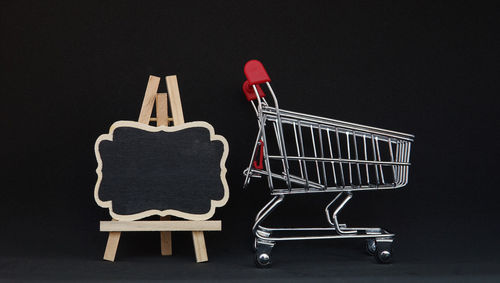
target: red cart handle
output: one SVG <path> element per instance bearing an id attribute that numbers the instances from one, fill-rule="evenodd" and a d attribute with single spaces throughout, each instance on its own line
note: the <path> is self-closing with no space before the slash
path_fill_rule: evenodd
<path id="1" fill-rule="evenodd" d="M 247 81 L 244 82 L 243 87 L 243 91 L 248 101 L 251 101 L 257 99 L 257 97 L 253 86 L 255 86 L 260 97 L 265 97 L 265 93 L 260 86 L 260 84 L 265 83 L 271 81 L 265 69 L 260 61 L 256 60 L 250 60 L 245 64 L 244 69 L 245 76 L 247 77 Z"/>
<path id="2" fill-rule="evenodd" d="M 251 101 L 257 99 L 257 97 L 253 87 L 252 86 L 248 81 L 245 81 L 243 84 L 243 91 L 248 101 Z M 265 97 L 265 94 L 260 86 L 258 84 L 254 86 L 256 87 L 260 97 Z"/>
<path id="3" fill-rule="evenodd" d="M 247 81 L 252 85 L 265 83 L 271 81 L 264 67 L 260 61 L 256 60 L 250 60 L 245 64 L 244 69 L 245 76 L 247 77 Z"/>

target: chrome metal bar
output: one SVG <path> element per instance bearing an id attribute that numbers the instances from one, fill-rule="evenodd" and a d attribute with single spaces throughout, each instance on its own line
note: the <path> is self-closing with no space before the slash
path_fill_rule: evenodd
<path id="1" fill-rule="evenodd" d="M 385 190 L 396 189 L 404 187 L 404 185 L 395 186 L 391 184 L 384 185 L 380 185 L 376 187 L 373 185 L 367 185 L 352 187 L 347 187 L 343 188 L 337 187 L 329 187 L 325 190 L 322 186 L 320 188 L 316 188 L 311 186 L 309 190 L 305 191 L 303 187 L 293 188 L 289 191 L 287 188 L 283 189 L 274 189 L 271 193 L 271 195 L 287 195 L 296 194 L 319 193 L 339 192 L 356 191 L 366 191 L 381 190 Z"/>
<path id="2" fill-rule="evenodd" d="M 331 214 L 329 208 L 339 199 L 343 192 L 340 192 L 334 197 L 332 201 L 329 202 L 327 206 L 326 206 L 324 210 L 326 215 L 327 220 L 330 224 L 330 225 L 335 227 L 336 230 L 336 228 L 333 221 L 332 220 L 330 214 Z"/>
<path id="3" fill-rule="evenodd" d="M 267 211 L 267 210 L 271 205 L 272 204 L 274 203 L 277 197 L 277 196 L 273 198 L 263 207 L 261 209 L 257 214 L 255 218 L 255 222 L 257 222 L 261 217 L 264 212 Z"/>
<path id="4" fill-rule="evenodd" d="M 313 127 L 313 129 L 317 129 L 321 125 L 324 129 L 328 128 L 331 130 L 337 129 L 340 134 L 346 134 L 347 132 L 351 133 L 354 131 L 356 135 L 371 135 L 372 133 L 349 128 L 340 126 L 321 123 L 310 122 L 298 119 L 299 118 L 292 118 L 288 117 L 288 118 L 281 117 L 282 124 L 290 125 L 297 122 L 297 121 L 301 121 L 303 127 Z M 277 121 L 275 113 L 271 114 L 266 112 L 268 122 L 269 121 Z M 381 141 L 387 142 L 389 136 L 377 135 Z M 395 139 L 394 137 L 391 138 Z"/>
<path id="5" fill-rule="evenodd" d="M 392 162 L 396 161 L 394 159 L 394 158 L 392 146 L 392 141 L 389 137 L 388 147 L 389 145 L 389 149 L 391 161 Z M 391 166 L 393 174 L 393 178 L 392 179 L 394 184 L 396 183 L 396 179 L 395 181 L 396 176 L 396 172 L 395 165 L 393 165 Z"/>
<path id="6" fill-rule="evenodd" d="M 355 152 L 355 157 L 358 161 L 359 158 L 358 153 L 358 149 L 356 136 L 354 130 L 353 132 L 353 136 Z M 362 183 L 360 170 L 360 166 L 359 163 L 356 164 L 357 168 L 358 180 L 360 186 Z"/>
<path id="7" fill-rule="evenodd" d="M 358 234 L 336 235 L 314 236 L 307 236 L 285 237 L 264 237 L 258 234 L 258 238 L 263 240 L 275 242 L 282 241 L 308 240 L 312 240 L 335 239 L 343 239 L 366 238 L 375 238 L 373 237 L 382 238 L 392 238 L 396 235 L 395 234 L 388 233 L 384 233 L 380 234 Z"/>
<path id="8" fill-rule="evenodd" d="M 351 233 L 356 233 L 355 231 L 351 231 L 343 230 L 339 225 L 337 216 L 338 214 L 352 197 L 352 193 L 350 192 L 341 192 L 326 206 L 325 211 L 327 218 L 328 222 L 333 226 L 334 226 L 337 233 L 341 235 Z M 345 195 L 344 194 L 346 195 L 344 199 L 337 207 L 332 215 L 332 217 L 330 217 L 330 207 L 335 203 L 337 199 L 339 199 L 341 195 Z"/>
<path id="9" fill-rule="evenodd" d="M 377 160 L 377 156 L 376 151 L 374 137 L 372 133 L 371 137 L 373 153 L 373 158 L 376 163 Z M 374 167 L 376 175 L 376 184 L 377 186 L 380 185 L 379 175 L 377 166 L 375 164 Z"/>
<path id="10" fill-rule="evenodd" d="M 258 103 L 258 105 L 257 110 L 258 108 L 258 113 L 262 113 L 262 103 L 261 98 L 257 89 L 255 85 L 252 85 L 254 92 L 255 92 Z M 258 115 L 261 116 L 263 115 Z"/>
<path id="11" fill-rule="evenodd" d="M 250 101 L 253 108 L 256 114 L 257 115 L 258 115 L 258 111 L 255 105 L 254 101 Z"/>
<path id="12" fill-rule="evenodd" d="M 337 152 L 340 160 L 342 157 L 340 145 L 340 140 L 337 127 L 336 129 L 335 127 L 336 138 L 337 144 Z M 339 162 L 339 164 L 341 175 L 342 186 L 345 187 L 345 181 L 343 169 L 343 165 L 342 162 Z"/>
<path id="13" fill-rule="evenodd" d="M 303 158 L 302 160 L 304 171 L 305 187 L 305 191 L 309 189 L 309 181 L 307 167 L 306 161 Z M 300 121 L 299 120 L 298 125 L 299 139 L 301 147 L 301 152 L 302 150 L 303 155 L 305 155 L 304 148 L 302 133 L 302 129 Z"/>
<path id="14" fill-rule="evenodd" d="M 284 156 L 285 154 L 282 147 L 281 146 L 282 143 L 281 140 L 283 138 L 279 132 L 278 128 L 276 124 L 277 124 L 277 122 L 273 122 L 272 121 L 274 130 L 278 145 L 279 153 L 280 151 L 281 156 Z M 285 162 L 285 158 L 282 159 L 283 172 L 286 172 L 285 168 L 286 168 Z"/>
<path id="15" fill-rule="evenodd" d="M 278 102 L 275 94 L 269 82 L 265 82 L 272 96 L 274 103 L 276 114 L 277 121 L 279 125 L 279 130 L 281 138 L 281 143 L 282 149 L 284 153 L 283 155 L 284 159 L 285 167 L 286 182 L 289 189 L 291 189 L 291 186 L 290 181 L 288 176 L 289 174 L 289 164 L 287 158 L 286 148 L 283 139 L 283 130 L 279 108 Z"/>
<path id="16" fill-rule="evenodd" d="M 329 231 L 336 232 L 335 227 L 298 227 L 294 228 L 290 227 L 266 227 L 259 225 L 257 229 L 260 231 L 265 232 L 269 234 L 276 232 L 281 233 L 279 232 L 300 231 Z M 372 235 L 387 234 L 391 234 L 384 229 L 377 227 L 347 227 L 346 224 L 339 224 L 342 229 L 348 231 L 353 231 L 360 232 L 364 234 Z"/>
<path id="17" fill-rule="evenodd" d="M 378 128 L 349 122 L 333 119 L 316 116 L 308 114 L 300 113 L 287 110 L 280 110 L 280 114 L 284 117 L 296 117 L 302 120 L 307 121 L 313 121 L 319 123 L 332 124 L 339 127 L 344 127 L 355 130 L 364 131 L 364 132 L 387 136 L 405 140 L 412 141 L 414 137 L 414 135 L 399 132 Z M 263 110 L 266 112 L 273 113 L 274 107 L 270 107 Z"/>
<path id="18" fill-rule="evenodd" d="M 328 187 L 326 191 L 324 189 L 323 185 L 316 183 L 317 182 L 308 181 L 309 189 L 307 190 L 304 189 L 306 183 L 306 179 L 298 177 L 299 176 L 290 175 L 291 182 L 302 187 L 298 188 L 292 188 L 292 190 L 284 189 L 274 189 L 270 194 L 292 194 L 313 192 L 339 192 L 346 191 L 369 190 L 373 190 L 385 188 L 397 188 L 402 186 L 395 186 L 391 184 L 382 185 L 377 187 L 374 187 L 370 185 L 365 185 L 361 186 L 340 188 L 341 187 Z M 283 175 L 272 173 L 272 177 L 283 181 L 286 179 Z M 252 169 L 252 172 L 267 176 L 267 172 L 263 170 Z"/>
<path id="19" fill-rule="evenodd" d="M 314 134 L 312 126 L 311 128 L 310 126 L 311 136 L 313 147 L 314 157 L 317 158 L 317 152 L 316 148 Z M 319 168 L 318 161 L 315 161 L 317 175 L 317 179 L 318 183 L 321 183 L 320 178 Z"/>
<path id="20" fill-rule="evenodd" d="M 320 189 L 324 186 L 320 184 L 313 181 L 290 174 L 290 178 L 291 182 L 297 185 L 304 186 L 306 185 L 306 180 L 309 187 L 309 188 Z M 284 181 L 286 181 L 285 177 L 281 174 L 271 173 L 272 178 Z M 267 176 L 267 171 L 255 169 L 252 169 L 252 172 Z M 280 189 L 276 189 L 276 188 L 273 190 L 282 190 Z M 284 190 L 288 191 L 288 188 L 284 189 Z M 294 189 L 293 187 L 292 190 Z"/>
<path id="21" fill-rule="evenodd" d="M 258 226 L 258 229 L 262 231 L 268 232 L 283 231 L 335 231 L 335 227 L 299 227 L 295 228 L 291 227 L 281 227 L 271 228 L 262 226 Z M 339 224 L 340 227 L 345 230 L 352 230 L 365 231 L 368 233 L 381 233 L 386 232 L 384 229 L 376 227 L 347 227 L 346 224 Z"/>
<path id="22" fill-rule="evenodd" d="M 380 161 L 363 160 L 353 159 L 332 158 L 310 157 L 304 157 L 292 156 L 288 156 L 288 160 L 293 160 L 314 161 L 323 162 L 323 161 L 327 162 L 330 161 L 347 163 L 358 164 L 382 165 L 386 166 L 395 165 L 411 165 L 411 163 L 407 162 L 402 162 Z M 271 159 L 281 160 L 284 157 L 272 155 L 268 157 Z"/>
<path id="23" fill-rule="evenodd" d="M 411 143 L 407 142 L 406 141 L 407 149 L 406 153 L 406 157 L 405 161 L 408 163 L 410 160 L 410 153 Z M 405 166 L 405 181 L 404 185 L 406 185 L 408 182 L 408 166 Z"/>
<path id="24" fill-rule="evenodd" d="M 399 161 L 403 161 L 403 142 L 399 142 L 398 145 L 398 159 Z M 398 184 L 402 184 L 403 180 L 402 181 L 403 172 L 403 168 L 402 165 L 399 169 L 398 178 Z"/>
<path id="25" fill-rule="evenodd" d="M 367 151 L 366 140 L 366 135 L 363 135 L 364 152 L 365 161 L 368 161 Z M 367 177 L 367 183 L 370 184 L 370 177 L 369 170 L 367 162 L 365 165 Z"/>
<path id="26" fill-rule="evenodd" d="M 261 134 L 261 128 L 259 128 L 259 131 L 256 138 L 255 144 L 253 149 L 251 158 L 249 163 L 248 170 L 248 174 L 246 174 L 244 183 L 244 187 L 245 187 L 249 184 L 250 178 L 250 172 L 255 156 L 256 151 Z"/>
<path id="27" fill-rule="evenodd" d="M 321 158 L 324 158 L 324 154 L 323 139 L 321 131 L 321 125 L 319 128 L 319 134 L 320 148 Z M 325 190 L 328 186 L 326 174 L 325 162 L 323 161 L 321 162 L 322 166 L 322 172 L 323 180 L 325 188 Z"/>
<path id="28" fill-rule="evenodd" d="M 381 161 L 380 150 L 379 146 L 378 137 L 375 137 L 376 147 L 377 154 L 378 160 L 379 161 Z M 379 164 L 380 174 L 382 182 L 382 184 L 385 184 L 385 180 L 383 171 L 382 164 L 381 166 L 379 162 Z"/>
<path id="29" fill-rule="evenodd" d="M 294 134 L 296 145 L 297 150 L 297 154 L 300 158 L 301 155 L 299 145 L 297 134 L 296 128 L 296 124 L 294 122 L 293 124 Z M 301 177 L 304 178 L 303 170 L 301 161 L 299 159 L 298 161 L 299 167 L 300 169 Z"/>
<path id="30" fill-rule="evenodd" d="M 350 144 L 349 137 L 349 132 L 347 132 L 346 135 L 346 142 L 347 146 L 348 160 L 351 160 Z M 352 171 L 351 164 L 349 161 L 348 165 L 349 171 L 349 180 L 351 186 L 353 182 L 352 179 Z"/>
<path id="31" fill-rule="evenodd" d="M 257 230 L 257 229 L 261 222 L 263 222 L 267 217 L 276 207 L 278 205 L 283 201 L 284 197 L 283 195 L 277 195 L 279 196 L 275 196 L 259 211 L 258 216 L 256 220 L 252 229 L 254 233 L 255 235 Z"/>
<path id="32" fill-rule="evenodd" d="M 269 156 L 267 142 L 265 131 L 265 115 L 261 121 L 261 136 L 262 140 L 264 143 L 263 149 L 264 153 L 263 152 L 265 166 L 268 173 L 268 181 L 269 187 L 271 191 L 274 189 L 274 186 L 271 174 L 271 168 L 269 160 Z"/>
<path id="33" fill-rule="evenodd" d="M 330 152 L 330 156 L 333 160 L 333 158 L 332 144 L 330 136 L 330 131 L 331 130 L 327 129 L 327 135 L 329 147 Z M 333 177 L 334 177 L 335 186 L 338 186 L 336 175 L 334 162 L 332 161 L 331 161 Z"/>
<path id="34" fill-rule="evenodd" d="M 395 159 L 398 163 L 400 160 L 400 142 L 398 141 L 396 141 L 396 148 Z M 396 184 L 400 185 L 400 174 L 401 166 L 397 166 L 396 169 L 396 177 L 395 175 Z"/>

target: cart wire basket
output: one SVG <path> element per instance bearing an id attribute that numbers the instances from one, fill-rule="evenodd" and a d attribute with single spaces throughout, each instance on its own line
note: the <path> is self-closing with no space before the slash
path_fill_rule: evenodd
<path id="1" fill-rule="evenodd" d="M 270 84 L 270 79 L 262 64 L 256 60 L 246 62 L 244 72 L 247 79 L 243 85 L 243 92 L 255 111 L 259 128 L 248 167 L 243 171 L 245 178 L 244 185 L 245 189 L 252 178 L 266 178 L 272 198 L 258 213 L 252 230 L 254 234 L 255 263 L 259 267 L 268 267 L 271 263 L 271 251 L 277 241 L 349 238 L 365 238 L 366 252 L 382 263 L 390 262 L 392 258 L 392 243 L 395 235 L 381 228 L 352 228 L 338 222 L 338 214 L 352 197 L 354 191 L 393 189 L 404 187 L 408 183 L 409 159 L 413 135 L 326 118 L 279 109 L 276 96 Z M 329 227 L 313 228 L 275 228 L 265 227 L 261 224 L 284 199 L 287 194 L 332 193 L 336 194 L 331 202 L 324 209 Z M 266 99 L 266 92 L 272 101 L 272 107 Z M 263 91 L 263 85 L 267 86 L 267 92 Z"/>

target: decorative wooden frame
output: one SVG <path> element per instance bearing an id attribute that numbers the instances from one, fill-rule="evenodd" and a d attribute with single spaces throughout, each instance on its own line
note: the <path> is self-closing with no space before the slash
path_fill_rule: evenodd
<path id="1" fill-rule="evenodd" d="M 197 262 L 206 262 L 208 259 L 203 231 L 221 231 L 222 225 L 220 220 L 213 220 L 207 221 L 215 212 L 215 208 L 225 205 L 229 197 L 229 190 L 225 176 L 226 172 L 225 163 L 228 153 L 228 145 L 226 140 L 221 136 L 215 134 L 212 126 L 205 122 L 193 122 L 184 124 L 184 120 L 178 85 L 176 76 L 167 76 L 166 80 L 168 93 L 157 93 L 160 78 L 150 75 L 139 117 L 138 122 L 120 121 L 113 124 L 108 134 L 101 135 L 96 142 L 96 156 L 98 160 L 98 167 L 96 171 L 98 175 L 98 180 L 95 187 L 94 194 L 96 201 L 100 206 L 109 208 L 112 221 L 100 221 L 100 231 L 109 233 L 108 239 L 103 259 L 114 262 L 121 233 L 127 231 L 160 231 L 161 249 L 161 255 L 172 255 L 172 246 L 171 231 L 192 231 L 193 243 Z M 130 216 L 124 216 L 113 213 L 111 201 L 102 202 L 98 197 L 99 184 L 102 178 L 102 161 L 97 149 L 99 141 L 112 139 L 112 134 L 115 128 L 124 126 L 129 126 L 151 131 L 164 131 L 169 132 L 176 131 L 190 127 L 206 127 L 210 132 L 211 140 L 220 140 L 224 146 L 224 152 L 221 161 L 221 178 L 224 188 L 224 197 L 220 200 L 212 200 L 211 210 L 207 213 L 201 215 L 189 214 L 174 210 L 152 210 Z M 160 215 L 160 221 L 136 221 L 140 219 L 151 215 Z M 168 100 L 171 104 L 172 117 L 168 117 Z M 181 217 L 189 220 L 171 220 L 171 216 Z M 151 116 L 156 101 L 156 118 Z M 149 122 L 156 122 L 157 127 L 149 126 Z M 170 121 L 174 126 L 169 128 Z"/>
<path id="2" fill-rule="evenodd" d="M 112 218 L 121 221 L 132 221 L 155 215 L 164 216 L 170 215 L 190 220 L 205 220 L 210 218 L 214 215 L 216 207 L 221 207 L 225 205 L 229 197 L 229 191 L 227 181 L 225 177 L 227 171 L 225 164 L 228 155 L 229 147 L 226 139 L 222 136 L 216 135 L 213 127 L 209 123 L 202 121 L 191 122 L 176 126 L 158 126 L 156 127 L 132 121 L 116 121 L 110 128 L 109 133 L 99 136 L 95 144 L 95 152 L 98 164 L 96 171 L 98 177 L 94 191 L 94 196 L 95 200 L 100 207 L 108 208 Z M 99 144 L 103 141 L 112 141 L 114 131 L 121 127 L 126 127 L 135 128 L 151 132 L 175 132 L 185 129 L 197 127 L 205 128 L 210 132 L 210 141 L 219 141 L 223 144 L 224 150 L 220 162 L 220 168 L 221 170 L 220 177 L 224 190 L 223 198 L 219 200 L 211 200 L 211 206 L 209 212 L 202 214 L 193 214 L 182 212 L 177 210 L 169 209 L 161 211 L 159 210 L 149 210 L 134 214 L 128 215 L 121 215 L 114 212 L 111 200 L 107 201 L 102 201 L 99 197 L 99 189 L 102 179 L 102 161 L 99 149 Z"/>

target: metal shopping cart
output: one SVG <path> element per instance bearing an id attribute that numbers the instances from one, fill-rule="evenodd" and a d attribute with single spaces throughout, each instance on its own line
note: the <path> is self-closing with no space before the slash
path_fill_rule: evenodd
<path id="1" fill-rule="evenodd" d="M 247 79 L 242 86 L 247 100 L 251 102 L 257 116 L 259 129 L 248 168 L 244 172 L 244 188 L 248 185 L 252 178 L 266 178 L 273 198 L 258 212 L 253 229 L 255 236 L 254 246 L 256 253 L 255 261 L 257 266 L 262 267 L 270 266 L 271 260 L 271 251 L 276 242 L 290 240 L 353 238 L 366 239 L 366 251 L 382 263 L 390 262 L 392 255 L 392 243 L 395 235 L 381 228 L 351 228 L 339 223 L 338 214 L 352 197 L 354 191 L 393 189 L 404 187 L 408 180 L 410 151 L 414 136 L 409 134 L 402 133 L 331 119 L 279 109 L 277 98 L 270 84 L 270 79 L 262 64 L 255 59 L 246 63 L 244 70 Z M 330 227 L 312 228 L 273 228 L 265 227 L 261 224 L 283 200 L 286 195 L 309 193 L 330 193 L 338 193 L 325 208 L 326 218 Z M 262 87 L 265 83 L 274 105 L 269 105 Z"/>

